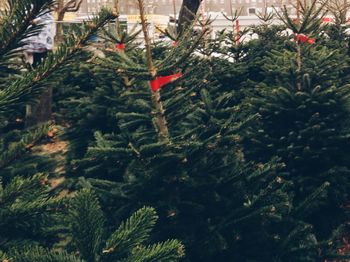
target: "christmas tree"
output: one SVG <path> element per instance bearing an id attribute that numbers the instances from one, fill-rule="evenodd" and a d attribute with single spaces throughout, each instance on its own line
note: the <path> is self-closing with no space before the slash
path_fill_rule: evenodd
<path id="1" fill-rule="evenodd" d="M 180 242 L 176 240 L 169 240 L 165 242 L 151 245 L 145 245 L 157 219 L 156 213 L 154 209 L 145 207 L 134 213 L 128 220 L 124 222 L 111 234 L 107 235 L 104 228 L 104 217 L 101 208 L 95 195 L 90 190 L 84 190 L 76 195 L 69 203 L 68 214 L 65 221 L 69 226 L 69 233 L 71 237 L 71 248 L 75 253 L 70 254 L 65 251 L 48 250 L 41 247 L 31 245 L 12 249 L 6 254 L 2 254 L 4 259 L 19 261 L 85 261 L 137 261 L 141 262 L 152 261 L 178 261 L 184 254 L 184 249 Z M 79 256 L 75 255 L 77 252 Z"/>
<path id="2" fill-rule="evenodd" d="M 270 261 L 315 261 L 332 256 L 339 239 L 341 228 L 319 241 L 312 226 L 302 215 L 313 207 L 315 197 L 309 194 L 300 198 L 302 202 L 295 202 L 294 184 L 287 179 L 284 164 L 270 158 L 253 162 L 246 160 L 242 146 L 241 135 L 253 130 L 253 125 L 260 115 L 251 115 L 243 120 L 242 115 L 246 116 L 248 112 L 240 112 L 235 91 L 229 88 L 229 83 L 221 84 L 220 72 L 215 59 L 203 59 L 191 54 L 195 49 L 204 54 L 212 52 L 201 45 L 210 23 L 201 24 L 203 31 L 198 35 L 193 35 L 191 29 L 176 36 L 176 46 L 152 45 L 148 36 L 142 1 L 138 1 L 146 48 L 135 47 L 129 42 L 122 42 L 117 34 L 108 38 L 116 49 L 104 51 L 106 58 L 97 58 L 94 63 L 98 67 L 112 70 L 117 74 L 108 78 L 114 80 L 95 89 L 89 100 L 98 102 L 87 104 L 81 100 L 81 106 L 90 111 L 96 106 L 109 114 L 100 117 L 108 120 L 99 127 L 99 131 L 95 133 L 95 141 L 90 141 L 84 156 L 71 162 L 71 172 L 82 177 L 76 182 L 76 186 L 93 187 L 100 197 L 111 225 L 121 221 L 131 212 L 145 205 L 155 206 L 161 219 L 154 238 L 161 239 L 170 234 L 182 240 L 187 248 L 187 261 Z M 266 32 L 261 29 L 261 34 L 267 35 L 274 30 Z M 230 67 L 236 64 L 220 61 Z M 236 62 L 244 61 L 244 55 Z M 286 37 L 276 38 L 283 42 Z M 250 59 L 253 64 L 253 50 Z M 327 182 L 319 191 L 327 187 Z"/>
<path id="3" fill-rule="evenodd" d="M 346 37 L 337 19 L 334 27 L 322 24 L 325 6 L 316 7 L 316 1 L 310 6 L 301 5 L 301 19 L 293 20 L 285 10 L 277 14 L 284 25 L 270 25 L 273 15 L 259 14 L 262 24 L 240 31 L 234 27 L 238 12 L 229 17 L 233 31 L 219 32 L 214 40 L 209 38 L 211 23 L 195 15 L 199 2 L 184 1 L 184 5 L 195 8 L 181 11 L 189 21 L 182 22 L 174 31 L 160 29 L 173 43 L 151 41 L 143 0 L 135 0 L 140 10 L 139 29 L 124 31 L 118 19 L 118 8 L 112 13 L 104 9 L 94 18 L 71 30 L 63 44 L 34 69 L 22 62 L 21 55 L 26 37 L 39 33 L 43 25 L 32 24 L 33 19 L 48 11 L 54 2 L 41 0 L 9 0 L 0 22 L 0 65 L 1 71 L 0 114 L 1 118 L 0 157 L 0 258 L 4 261 L 212 261 L 317 261 L 346 259 L 341 248 L 348 218 L 344 209 L 349 198 L 348 141 L 349 87 Z M 55 117 L 66 131 L 64 136 L 54 139 L 68 139 L 68 156 L 64 167 L 64 154 L 57 163 L 48 152 L 35 153 L 40 144 L 51 137 L 57 128 L 46 122 L 27 129 L 23 124 L 24 106 L 36 103 L 40 95 L 51 86 L 59 86 L 55 91 Z M 104 48 L 86 48 L 92 34 L 98 34 L 104 41 Z M 52 175 L 63 171 L 65 183 L 53 187 Z M 258 38 L 250 41 L 243 41 L 250 34 Z M 178 240 L 167 240 L 170 235 Z"/>
<path id="4" fill-rule="evenodd" d="M 332 48 L 322 44 L 322 7 L 316 9 L 314 1 L 311 6 L 302 6 L 302 17 L 300 21 L 293 21 L 285 9 L 280 18 L 292 32 L 289 42 L 290 49 L 281 50 L 273 48 L 263 60 L 264 80 L 258 83 L 254 82 L 257 93 L 246 99 L 246 104 L 250 109 L 251 114 L 259 114 L 259 118 L 254 127 L 246 130 L 243 141 L 245 152 L 249 159 L 257 161 L 266 161 L 276 156 L 281 158 L 286 167 L 287 177 L 294 183 L 295 205 L 302 204 L 313 199 L 313 204 L 303 212 L 304 219 L 315 226 L 318 238 L 323 239 L 329 236 L 333 230 L 348 220 L 343 205 L 349 200 L 349 168 L 348 164 L 349 122 L 348 118 L 349 112 L 349 93 L 348 62 L 344 48 Z"/>
<path id="5" fill-rule="evenodd" d="M 41 124 L 37 126 L 25 129 L 23 125 L 23 116 L 25 104 L 34 103 L 39 94 L 45 89 L 49 77 L 77 53 L 87 41 L 90 35 L 95 33 L 98 27 L 102 26 L 113 17 L 110 12 L 105 10 L 101 12 L 100 17 L 93 18 L 92 23 L 86 23 L 82 30 L 76 28 L 75 33 L 68 38 L 66 44 L 62 45 L 40 65 L 36 69 L 26 67 L 21 58 L 26 38 L 39 33 L 42 28 L 41 24 L 33 25 L 32 20 L 48 11 L 54 2 L 50 1 L 29 1 L 7 1 L 5 8 L 1 13 L 0 28 L 1 43 L 0 48 L 1 85 L 0 104 L 1 130 L 0 145 L 1 149 L 0 160 L 2 185 L 1 190 L 1 240 L 0 249 L 5 251 L 14 246 L 20 246 L 31 243 L 51 244 L 55 238 L 52 230 L 56 227 L 55 222 L 54 208 L 59 206 L 58 201 L 47 186 L 48 182 L 48 177 L 40 172 L 49 174 L 48 162 L 46 158 L 31 154 L 32 148 L 46 137 L 50 128 L 50 124 Z"/>
<path id="6" fill-rule="evenodd" d="M 29 103 L 34 104 L 39 96 L 55 78 L 62 68 L 68 65 L 88 42 L 89 38 L 115 16 L 108 10 L 103 10 L 88 22 L 84 22 L 82 26 L 73 28 L 65 43 L 61 45 L 40 64 L 34 69 L 22 63 L 20 58 L 27 37 L 35 35 L 42 29 L 42 25 L 33 25 L 33 20 L 46 12 L 55 3 L 47 0 L 43 1 L 31 0 L 22 1 L 8 0 L 0 21 L 0 34 L 2 41 L 0 47 L 1 87 L 0 98 L 1 134 L 0 143 L 2 151 L 1 155 L 0 218 L 0 258 L 4 261 L 116 261 L 117 258 L 124 261 L 177 261 L 184 253 L 182 245 L 175 239 L 148 246 L 146 241 L 157 218 L 153 208 L 144 208 L 135 213 L 110 236 L 105 239 L 103 224 L 103 215 L 96 198 L 91 192 L 83 191 L 76 196 L 56 194 L 48 176 L 49 170 L 47 166 L 41 166 L 38 162 L 40 157 L 31 154 L 31 150 L 47 136 L 51 136 L 50 124 L 42 124 L 26 129 L 22 124 L 24 106 Z M 69 252 L 71 247 L 81 251 L 81 258 Z M 102 241 L 106 241 L 106 249 L 102 250 Z M 114 250 L 118 244 L 118 255 Z M 59 246 L 59 249 L 52 249 L 53 246 Z M 60 240 L 67 244 L 56 243 Z"/>

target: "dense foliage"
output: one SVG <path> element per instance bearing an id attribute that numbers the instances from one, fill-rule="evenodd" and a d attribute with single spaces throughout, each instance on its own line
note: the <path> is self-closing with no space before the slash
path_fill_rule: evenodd
<path id="1" fill-rule="evenodd" d="M 38 97 L 50 85 L 56 81 L 59 74 L 80 54 L 83 47 L 89 44 L 89 38 L 115 16 L 108 10 L 102 10 L 99 15 L 84 23 L 79 27 L 73 27 L 70 35 L 65 39 L 65 43 L 61 45 L 38 66 L 33 68 L 21 59 L 24 46 L 22 41 L 27 37 L 37 34 L 43 28 L 42 24 L 34 25 L 33 20 L 49 10 L 55 2 L 47 0 L 9 0 L 5 3 L 5 10 L 1 11 L 0 24 L 1 43 L 0 48 L 1 87 L 0 96 L 0 117 L 1 121 L 0 142 L 1 153 L 0 158 L 1 175 L 0 196 L 0 257 L 2 261 L 135 261 L 178 261 L 184 254 L 184 248 L 178 240 L 169 240 L 150 245 L 148 238 L 157 218 L 154 208 L 143 208 L 138 211 L 116 229 L 111 226 L 107 230 L 113 230 L 114 234 L 108 235 L 104 226 L 104 217 L 97 199 L 91 191 L 84 190 L 76 195 L 65 191 L 56 192 L 54 184 L 54 177 L 48 176 L 60 171 L 62 163 L 48 160 L 53 155 L 36 145 L 44 142 L 49 137 L 55 136 L 51 123 L 44 123 L 26 129 L 23 124 L 23 110 L 26 104 L 35 104 Z"/>
<path id="2" fill-rule="evenodd" d="M 340 23 L 322 25 L 323 7 L 301 5 L 301 21 L 294 21 L 285 10 L 278 14 L 281 23 L 273 23 L 273 16 L 261 15 L 262 25 L 247 28 L 240 32 L 220 31 L 213 40 L 209 38 L 210 22 L 196 21 L 185 31 L 176 34 L 164 31 L 175 43 L 165 41 L 153 42 L 149 38 L 141 0 L 136 1 L 140 6 L 142 30 L 124 31 L 118 22 L 107 25 L 115 17 L 106 9 L 95 18 L 79 27 L 73 27 L 65 42 L 36 69 L 24 64 L 21 58 L 21 41 L 29 35 L 39 33 L 41 26 L 30 26 L 32 20 L 52 5 L 51 1 L 7 0 L 8 7 L 0 20 L 0 78 L 0 150 L 0 259 L 14 261 L 131 261 L 311 261 L 340 260 L 346 257 L 340 250 L 348 233 L 350 180 L 349 159 L 349 62 L 347 56 L 347 37 Z M 54 119 L 63 131 L 61 136 L 52 139 L 52 123 L 45 123 L 29 128 L 24 126 L 24 106 L 35 101 L 48 86 L 54 87 Z M 57 160 L 45 152 L 38 153 L 38 145 L 64 139 L 68 152 Z M 88 41 L 94 33 L 104 40 L 103 44 Z M 167 76 L 173 78 L 159 89 L 154 86 Z M 54 179 L 63 174 L 64 183 L 54 186 Z M 194 30 L 199 22 L 202 30 Z M 166 240 L 170 236 L 179 240 Z"/>

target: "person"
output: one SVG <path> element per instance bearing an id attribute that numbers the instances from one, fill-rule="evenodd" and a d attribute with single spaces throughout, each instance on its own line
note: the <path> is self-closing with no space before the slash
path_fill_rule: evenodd
<path id="1" fill-rule="evenodd" d="M 36 19 L 32 22 L 37 25 L 42 25 L 41 31 L 37 35 L 31 36 L 24 40 L 25 45 L 24 46 L 24 50 L 27 61 L 34 67 L 40 64 L 47 55 L 47 54 L 53 50 L 54 44 L 54 38 L 56 33 L 56 29 L 53 16 L 51 11 L 47 10 L 40 15 Z"/>
<path id="2" fill-rule="evenodd" d="M 53 14 L 48 10 L 39 15 L 33 22 L 33 24 L 38 25 L 43 25 L 39 33 L 29 37 L 24 40 L 24 46 L 23 46 L 25 57 L 28 63 L 32 65 L 33 68 L 35 68 L 47 57 L 48 53 L 53 51 L 54 46 L 54 38 L 56 33 L 56 29 Z M 52 87 L 48 87 L 46 91 L 42 93 L 38 100 L 36 104 L 26 106 L 26 115 L 25 126 L 29 127 L 35 125 L 39 123 L 46 122 L 50 120 L 52 112 Z"/>

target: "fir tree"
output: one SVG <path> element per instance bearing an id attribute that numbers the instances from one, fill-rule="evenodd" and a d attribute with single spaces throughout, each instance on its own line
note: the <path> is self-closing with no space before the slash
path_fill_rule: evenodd
<path id="1" fill-rule="evenodd" d="M 152 46 L 148 38 L 143 14 L 142 1 L 139 1 L 146 44 L 145 50 L 127 48 L 106 53 L 105 59 L 97 59 L 98 64 L 117 73 L 120 81 L 104 86 L 95 93 L 98 98 L 108 94 L 114 94 L 112 107 L 115 114 L 116 125 L 111 132 L 95 132 L 95 142 L 89 146 L 84 157 L 73 162 L 73 170 L 86 177 L 79 180 L 80 185 L 94 188 L 99 195 L 108 215 L 110 224 L 114 224 L 130 212 L 148 204 L 159 210 L 160 222 L 155 238 L 162 239 L 167 235 L 171 234 L 184 241 L 188 251 L 187 261 L 317 261 L 328 257 L 337 245 L 338 234 L 331 235 L 328 242 L 319 242 L 312 227 L 305 219 L 303 213 L 311 208 L 320 191 L 329 186 L 327 182 L 313 195 L 308 195 L 294 205 L 293 184 L 285 179 L 278 160 L 271 161 L 247 162 L 240 146 L 240 135 L 254 120 L 256 115 L 242 121 L 234 91 L 221 87 L 210 70 L 211 62 L 190 55 L 197 48 L 202 36 L 194 37 L 190 30 L 181 35 L 175 48 L 162 49 L 152 52 Z M 150 84 L 163 76 L 180 71 L 184 74 L 183 78 L 152 92 Z M 101 101 L 97 105 L 104 107 Z"/>
<path id="2" fill-rule="evenodd" d="M 272 50 L 262 63 L 265 77 L 264 81 L 255 85 L 257 93 L 246 100 L 252 114 L 259 114 L 260 118 L 255 127 L 246 132 L 244 142 L 245 152 L 248 157 L 256 161 L 266 161 L 272 157 L 279 156 L 286 165 L 286 170 L 294 184 L 295 199 L 294 205 L 308 203 L 308 207 L 303 214 L 304 219 L 315 226 L 318 238 L 323 239 L 330 235 L 333 230 L 346 221 L 346 215 L 342 207 L 343 203 L 349 200 L 349 168 L 348 164 L 349 124 L 349 80 L 347 75 L 348 67 L 348 62 L 341 50 L 335 50 L 319 44 L 320 23 L 322 19 L 322 8 L 315 9 L 315 2 L 310 6 L 303 6 L 303 19 L 295 24 L 285 10 L 281 20 L 294 32 L 294 48 L 289 50 Z"/>
<path id="3" fill-rule="evenodd" d="M 59 201 L 50 195 L 50 191 L 47 182 L 47 177 L 41 174 L 37 174 L 30 178 L 15 177 L 6 185 L 1 185 L 0 190 L 0 202 L 1 206 L 0 213 L 1 220 L 0 227 L 0 250 L 6 251 L 14 247 L 18 247 L 34 243 L 46 245 L 50 245 L 55 239 L 54 232 L 50 232 L 55 228 L 54 222 L 55 220 L 54 213 L 54 209 L 59 207 Z"/>
<path id="4" fill-rule="evenodd" d="M 176 240 L 168 240 L 164 242 L 155 244 L 149 244 L 148 240 L 150 233 L 154 226 L 158 218 L 153 208 L 145 207 L 134 213 L 129 219 L 124 222 L 111 234 L 107 234 L 104 227 L 105 223 L 105 219 L 97 199 L 93 193 L 88 190 L 83 190 L 76 195 L 70 202 L 69 213 L 66 221 L 69 226 L 69 232 L 71 236 L 71 249 L 76 252 L 70 254 L 66 252 L 45 249 L 39 246 L 31 246 L 10 250 L 4 257 L 11 260 L 24 262 L 28 261 L 53 261 L 57 262 L 62 261 L 86 261 L 90 262 L 115 261 L 146 262 L 154 261 L 167 262 L 174 262 L 179 260 L 184 254 L 184 249 L 180 242 Z"/>
<path id="5" fill-rule="evenodd" d="M 48 128 L 46 124 L 26 130 L 15 130 L 8 124 L 10 119 L 9 114 L 19 112 L 27 102 L 34 102 L 36 97 L 42 92 L 50 81 L 50 77 L 62 67 L 68 64 L 87 42 L 90 36 L 96 33 L 98 29 L 106 24 L 113 16 L 108 10 L 104 10 L 89 22 L 84 23 L 82 28 L 74 28 L 72 33 L 67 39 L 66 43 L 62 45 L 39 66 L 20 75 L 13 76 L 13 68 L 17 69 L 13 63 L 20 51 L 21 42 L 26 36 L 39 32 L 28 26 L 35 17 L 50 6 L 53 2 L 49 1 L 8 1 L 8 9 L 0 24 L 8 27 L 1 27 L 0 34 L 5 40 L 0 49 L 2 55 L 1 66 L 6 69 L 10 68 L 1 76 L 4 84 L 0 94 L 0 115 L 3 122 L 3 129 L 1 140 L 1 175 L 7 179 L 0 187 L 0 250 L 0 257 L 4 261 L 105 261 L 176 261 L 184 255 L 183 247 L 178 240 L 170 240 L 149 246 L 147 240 L 157 218 L 154 208 L 144 208 L 139 210 L 124 223 L 111 235 L 107 235 L 104 226 L 104 217 L 96 197 L 89 191 L 83 191 L 69 201 L 68 215 L 65 220 L 63 216 L 66 212 L 66 200 L 59 200 L 50 187 L 48 177 L 33 171 L 25 170 L 26 164 L 16 165 L 16 161 L 47 133 Z M 66 251 L 51 249 L 59 236 L 67 241 L 68 233 L 71 239 L 70 244 Z M 79 250 L 80 256 L 68 253 L 69 249 Z"/>
<path id="6" fill-rule="evenodd" d="M 21 73 L 19 69 L 23 68 L 17 62 L 22 50 L 23 40 L 30 35 L 37 33 L 41 27 L 29 26 L 34 18 L 49 8 L 53 1 L 31 1 L 9 1 L 7 10 L 2 18 L 0 31 L 1 37 L 4 40 L 0 49 L 2 54 L 0 63 L 3 68 L 1 78 L 3 87 L 0 96 L 1 140 L 1 167 L 4 168 L 12 163 L 12 161 L 17 159 L 43 137 L 47 134 L 48 128 L 45 124 L 27 131 L 22 130 L 24 106 L 29 103 L 34 103 L 39 94 L 43 91 L 49 82 L 48 78 L 61 67 L 67 63 L 87 42 L 90 35 L 95 33 L 99 27 L 103 26 L 107 21 L 113 17 L 107 10 L 102 11 L 99 18 L 95 18 L 89 23 L 84 24 L 82 30 L 75 28 L 74 33 L 69 36 L 65 44 L 62 45 L 41 64 L 37 68 Z M 18 69 L 16 75 L 12 74 L 14 69 Z M 13 174 L 17 173 L 12 171 L 10 172 Z"/>
<path id="7" fill-rule="evenodd" d="M 54 222 L 55 205 L 59 207 L 47 188 L 48 178 L 40 172 L 49 174 L 48 166 L 40 164 L 48 162 L 37 156 L 30 156 L 30 150 L 46 136 L 51 124 L 44 124 L 24 130 L 22 123 L 24 106 L 29 103 L 34 103 L 36 98 L 45 88 L 50 76 L 61 67 L 86 44 L 90 35 L 96 32 L 98 28 L 104 25 L 113 15 L 107 10 L 102 11 L 99 17 L 94 18 L 91 23 L 85 23 L 82 29 L 76 28 L 65 44 L 58 47 L 57 51 L 50 55 L 41 65 L 34 69 L 28 68 L 22 64 L 20 59 L 25 38 L 37 34 L 42 26 L 35 26 L 31 23 L 35 18 L 50 8 L 54 1 L 20 0 L 10 0 L 5 2 L 6 8 L 2 12 L 0 20 L 0 65 L 1 69 L 0 116 L 1 121 L 0 130 L 0 173 L 2 184 L 0 197 L 1 213 L 1 240 L 0 248 L 5 251 L 10 247 L 33 243 L 52 244 L 54 237 L 54 232 L 50 232 L 50 227 L 55 227 Z"/>

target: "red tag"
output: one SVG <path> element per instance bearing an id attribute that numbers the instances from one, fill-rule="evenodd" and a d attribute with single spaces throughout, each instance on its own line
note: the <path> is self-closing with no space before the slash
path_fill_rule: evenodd
<path id="1" fill-rule="evenodd" d="M 324 23 L 328 23 L 333 22 L 333 19 L 328 17 L 324 17 L 323 20 Z"/>
<path id="2" fill-rule="evenodd" d="M 315 39 L 313 38 L 308 38 L 308 41 L 306 41 L 310 44 L 314 44 L 315 43 Z"/>
<path id="3" fill-rule="evenodd" d="M 125 48 L 125 44 L 123 43 L 117 43 L 119 44 L 115 44 L 117 45 L 115 46 L 117 50 L 124 50 Z"/>
<path id="4" fill-rule="evenodd" d="M 175 40 L 173 43 L 172 41 L 172 46 L 175 47 L 177 47 L 177 42 Z"/>
<path id="5" fill-rule="evenodd" d="M 302 34 L 296 34 L 295 39 L 297 41 L 301 43 L 304 43 L 308 41 L 308 37 L 306 35 Z"/>
<path id="6" fill-rule="evenodd" d="M 240 30 L 240 24 L 238 19 L 235 21 L 236 25 L 236 41 L 239 45 L 240 41 L 240 32 L 239 34 Z"/>
<path id="7" fill-rule="evenodd" d="M 165 85 L 169 83 L 174 81 L 183 76 L 183 74 L 182 73 L 178 73 L 176 74 L 175 74 L 167 76 L 161 76 L 157 77 L 153 80 L 150 81 L 150 83 L 152 91 L 156 92 L 157 91 Z"/>
<path id="8" fill-rule="evenodd" d="M 295 36 L 295 40 L 299 42 L 300 43 L 304 43 L 313 44 L 315 43 L 315 39 L 314 38 L 310 38 L 303 34 L 296 34 Z"/>

